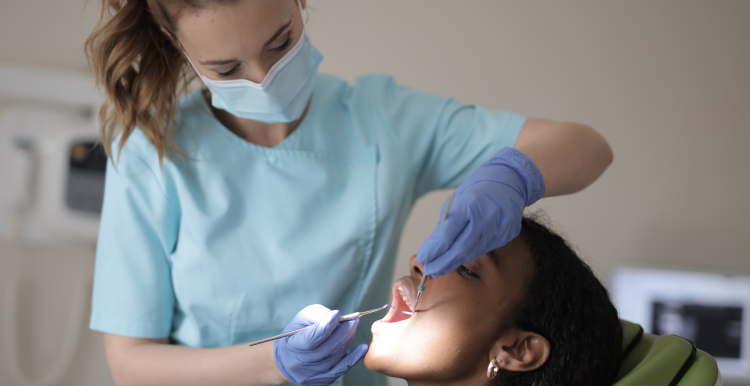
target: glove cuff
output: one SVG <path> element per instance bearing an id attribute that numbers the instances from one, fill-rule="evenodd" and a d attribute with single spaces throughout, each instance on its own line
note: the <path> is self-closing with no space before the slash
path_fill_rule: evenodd
<path id="1" fill-rule="evenodd" d="M 285 368 L 281 360 L 279 353 L 279 349 L 280 339 L 274 342 L 274 357 L 277 367 L 287 380 L 293 383 L 298 383 L 294 378 Z"/>
<path id="2" fill-rule="evenodd" d="M 504 165 L 514 170 L 524 182 L 526 188 L 525 201 L 525 206 L 528 207 L 543 197 L 546 191 L 543 175 L 537 167 L 526 155 L 514 148 L 506 147 L 496 153 L 487 163 L 498 164 Z"/>

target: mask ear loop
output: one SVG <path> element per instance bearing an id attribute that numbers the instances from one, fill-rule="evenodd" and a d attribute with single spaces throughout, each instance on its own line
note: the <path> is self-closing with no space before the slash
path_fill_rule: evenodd
<path id="1" fill-rule="evenodd" d="M 203 77 L 194 65 L 181 43 L 173 33 L 164 26 L 160 26 L 163 33 L 168 37 L 170 41 L 176 44 L 182 52 L 184 56 L 188 61 L 193 69 L 199 77 L 203 82 L 206 86 L 207 84 Z"/>
<path id="2" fill-rule="evenodd" d="M 305 12 L 303 14 L 303 9 L 301 5 L 301 0 L 297 0 L 298 7 L 300 11 L 300 15 L 303 23 L 303 32 L 307 35 L 306 21 L 307 17 L 304 16 L 309 16 L 309 12 L 308 14 L 305 8 Z"/>
<path id="3" fill-rule="evenodd" d="M 209 85 L 208 84 L 201 73 L 199 72 L 186 52 L 180 41 L 175 37 L 173 37 L 173 39 L 179 46 L 183 54 L 190 64 L 193 69 L 201 80 L 207 87 Z"/>

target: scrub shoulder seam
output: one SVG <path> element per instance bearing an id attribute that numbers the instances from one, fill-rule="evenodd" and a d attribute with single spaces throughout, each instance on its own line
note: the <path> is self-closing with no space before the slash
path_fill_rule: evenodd
<path id="1" fill-rule="evenodd" d="M 128 151 L 133 157 L 141 162 L 150 173 L 152 177 L 155 181 L 165 199 L 165 200 L 169 201 L 169 198 L 164 187 L 161 182 L 158 175 L 154 171 L 148 163 L 142 156 L 137 153 L 132 151 Z M 124 148 L 123 151 L 127 151 Z"/>

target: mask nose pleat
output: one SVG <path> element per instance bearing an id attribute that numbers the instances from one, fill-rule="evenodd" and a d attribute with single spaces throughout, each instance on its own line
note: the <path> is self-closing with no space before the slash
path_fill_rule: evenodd
<path id="1" fill-rule="evenodd" d="M 308 86 L 311 80 L 316 77 L 318 65 L 322 60 L 322 55 L 308 42 L 301 42 L 303 45 L 300 51 L 281 66 L 274 69 L 265 77 L 269 84 L 260 84 L 265 87 L 261 89 L 244 82 L 222 81 L 206 81 L 208 86 L 212 93 L 212 104 L 217 108 L 225 110 L 239 117 L 269 122 L 289 121 L 299 118 L 312 92 L 312 88 Z M 232 83 L 218 83 L 220 82 L 234 82 Z M 275 114 L 279 117 L 271 118 Z"/>

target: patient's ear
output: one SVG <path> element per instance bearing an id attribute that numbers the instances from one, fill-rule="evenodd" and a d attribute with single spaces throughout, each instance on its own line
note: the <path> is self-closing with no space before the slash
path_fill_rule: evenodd
<path id="1" fill-rule="evenodd" d="M 548 340 L 537 333 L 515 329 L 511 329 L 504 334 L 495 344 L 491 350 L 489 360 L 496 359 L 499 369 L 514 372 L 526 372 L 535 370 L 544 364 L 548 359 L 550 352 L 550 344 Z"/>

